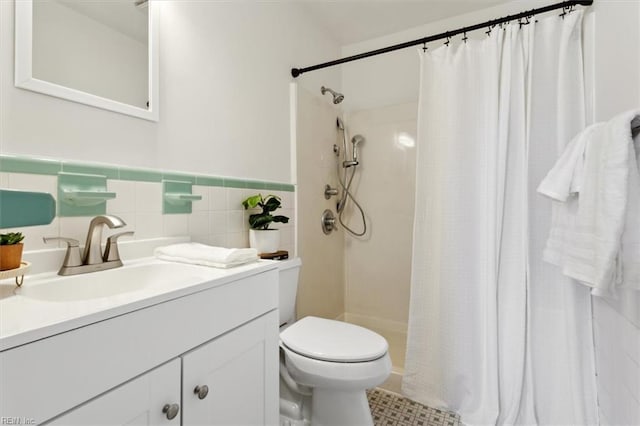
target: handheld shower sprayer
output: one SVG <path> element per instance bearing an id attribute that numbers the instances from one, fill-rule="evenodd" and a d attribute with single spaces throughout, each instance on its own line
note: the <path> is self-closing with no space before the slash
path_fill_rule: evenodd
<path id="1" fill-rule="evenodd" d="M 345 160 L 342 164 L 343 168 L 347 168 L 359 165 L 358 156 L 358 145 L 366 140 L 362 135 L 357 134 L 351 139 L 352 147 L 352 160 Z"/>
<path id="2" fill-rule="evenodd" d="M 358 134 L 353 137 L 351 141 L 353 145 L 353 152 L 352 150 L 353 156 L 353 161 L 357 163 L 358 163 L 358 145 L 364 142 L 365 138 L 361 135 Z"/>

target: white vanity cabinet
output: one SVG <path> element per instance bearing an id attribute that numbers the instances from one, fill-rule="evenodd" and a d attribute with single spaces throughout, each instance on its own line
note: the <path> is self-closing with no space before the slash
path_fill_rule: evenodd
<path id="1" fill-rule="evenodd" d="M 249 425 L 278 424 L 278 275 L 275 267 L 256 266 L 257 272 L 246 272 L 237 278 L 197 286 L 192 292 L 100 320 L 93 323 L 0 352 L 0 417 L 32 420 L 37 424 L 68 425 L 118 424 L 155 425 Z M 168 419 L 163 407 L 179 403 L 179 412 L 174 419 Z M 194 393 L 196 386 L 208 386 L 208 392 L 198 394 Z"/>
<path id="2" fill-rule="evenodd" d="M 182 356 L 183 366 L 183 418 L 183 425 L 239 425 L 244 426 L 270 424 L 278 424 L 278 415 L 279 403 L 277 395 L 278 382 L 268 370 L 277 369 L 278 361 L 270 347 L 277 344 L 278 334 L 272 330 L 272 322 L 278 315 L 274 311 L 271 318 L 261 318 L 245 325 Z"/>
<path id="3" fill-rule="evenodd" d="M 179 411 L 176 410 L 176 416 L 172 419 L 168 418 L 167 413 L 171 410 L 179 409 L 181 368 L 180 361 L 176 359 L 120 386 L 59 417 L 47 424 L 58 426 L 85 426 L 98 424 L 115 426 L 122 425 L 180 425 Z"/>

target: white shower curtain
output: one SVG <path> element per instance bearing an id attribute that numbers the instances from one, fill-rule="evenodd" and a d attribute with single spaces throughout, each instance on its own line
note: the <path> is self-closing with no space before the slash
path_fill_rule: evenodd
<path id="1" fill-rule="evenodd" d="M 582 53 L 582 11 L 564 17 L 551 16 L 521 27 L 517 24 L 495 29 L 486 39 L 420 53 L 422 69 L 418 121 L 417 185 L 410 313 L 403 391 L 407 396 L 431 406 L 457 411 L 465 424 L 577 424 L 597 424 L 589 294 L 586 288 L 563 277 L 556 268 L 541 261 L 542 248 L 550 226 L 551 202 L 535 194 L 536 186 L 554 162 L 563 146 L 586 125 Z"/>

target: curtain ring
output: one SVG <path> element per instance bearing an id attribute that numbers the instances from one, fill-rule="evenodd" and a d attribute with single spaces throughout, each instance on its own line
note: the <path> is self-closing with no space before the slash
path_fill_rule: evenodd
<path id="1" fill-rule="evenodd" d="M 447 36 L 447 40 L 444 43 L 445 46 L 449 46 L 450 42 L 450 38 L 451 37 Z"/>
<path id="2" fill-rule="evenodd" d="M 426 44 L 426 42 L 424 42 L 423 45 L 422 49 L 424 53 L 425 52 L 429 49 L 428 48 Z"/>
<path id="3" fill-rule="evenodd" d="M 467 34 L 465 31 L 463 35 L 462 41 L 466 44 L 468 39 Z"/>

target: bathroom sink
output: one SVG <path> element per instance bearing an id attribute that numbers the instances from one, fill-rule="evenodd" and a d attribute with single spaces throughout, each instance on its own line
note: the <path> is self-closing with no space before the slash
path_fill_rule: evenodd
<path id="1" fill-rule="evenodd" d="M 164 287 L 177 283 L 185 284 L 201 281 L 206 277 L 195 266 L 175 263 L 149 263 L 145 264 L 132 265 L 110 270 L 71 276 L 57 276 L 28 283 L 15 290 L 15 294 L 32 299 L 54 302 L 80 301 L 103 298 L 121 295 L 143 290 L 153 287 Z"/>

